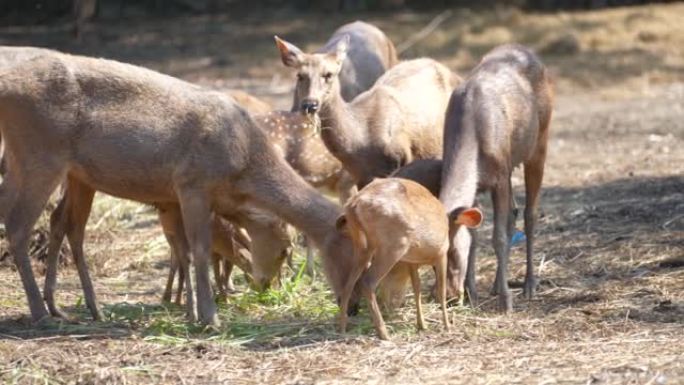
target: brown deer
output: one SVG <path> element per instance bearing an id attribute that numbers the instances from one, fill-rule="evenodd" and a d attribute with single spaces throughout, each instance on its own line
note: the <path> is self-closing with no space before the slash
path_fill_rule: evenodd
<path id="1" fill-rule="evenodd" d="M 38 56 L 50 54 L 55 54 L 58 52 L 49 49 L 33 47 L 17 46 L 0 46 L 0 71 L 7 70 L 23 62 L 34 58 Z M 0 154 L 0 174 L 4 174 L 6 165 L 2 154 Z M 4 153 L 4 151 L 0 151 L 0 152 Z"/>
<path id="2" fill-rule="evenodd" d="M 345 207 L 345 213 L 337 221 L 338 228 L 346 227 L 353 244 L 355 267 L 349 275 L 340 300 L 340 329 L 344 333 L 347 322 L 347 311 L 350 298 L 358 280 L 361 290 L 367 298 L 374 325 L 381 339 L 390 339 L 377 303 L 375 291 L 379 283 L 398 262 L 410 265 L 410 275 L 417 308 L 417 325 L 420 330 L 425 328 L 422 312 L 420 282 L 418 271 L 419 265 L 427 264 L 435 266 L 438 296 L 441 303 L 444 324 L 447 329 L 449 324 L 446 309 L 446 285 L 447 251 L 449 247 L 449 225 L 447 215 L 439 200 L 420 184 L 406 179 L 397 178 L 375 179 L 351 199 Z M 463 210 L 454 220 L 457 224 L 472 227 L 479 226 L 482 216 L 478 209 Z"/>
<path id="3" fill-rule="evenodd" d="M 186 236 L 196 275 L 198 317 L 205 324 L 219 324 L 208 274 L 209 255 L 211 248 L 211 212 L 228 217 L 246 204 L 251 204 L 274 213 L 306 233 L 323 251 L 323 265 L 337 294 L 342 284 L 332 274 L 351 252 L 351 244 L 335 230 L 335 221 L 340 212 L 338 207 L 316 192 L 277 154 L 262 131 L 256 127 L 251 118 L 228 97 L 149 70 L 108 60 L 65 55 L 47 55 L 0 73 L 0 127 L 6 148 L 7 173 L 0 187 L 0 216 L 5 222 L 10 251 L 13 256 L 25 290 L 33 320 L 39 320 L 48 314 L 35 281 L 28 256 L 29 234 L 51 193 L 67 175 L 87 187 L 116 196 L 154 205 L 176 203 L 180 206 Z"/>
<path id="4" fill-rule="evenodd" d="M 250 259 L 230 248 L 234 242 L 245 244 L 244 238 L 223 219 L 215 215 L 212 220 L 212 258 L 216 280 L 220 294 L 225 294 L 225 285 L 233 264 L 237 264 L 241 269 L 251 275 L 255 284 L 259 288 L 267 286 L 276 275 L 287 253 L 289 238 L 281 221 L 270 214 L 245 206 L 231 215 L 230 219 L 249 229 L 258 243 L 250 247 Z M 50 236 L 48 244 L 44 297 L 51 315 L 63 318 L 69 318 L 56 304 L 55 295 L 58 261 L 58 253 L 65 236 L 67 236 L 82 286 L 85 302 L 95 320 L 102 319 L 83 251 L 83 244 L 85 228 L 96 190 L 72 177 L 67 177 L 63 195 L 50 218 Z M 162 228 L 172 251 L 171 267 L 163 300 L 170 300 L 173 280 L 177 270 L 180 266 L 178 295 L 175 302 L 180 302 L 183 282 L 186 287 L 186 302 L 189 315 L 194 314 L 194 303 L 192 286 L 188 272 L 188 243 L 185 237 L 180 207 L 175 203 L 157 203 L 157 207 Z M 223 261 L 223 269 L 217 269 L 216 263 Z"/>
<path id="5" fill-rule="evenodd" d="M 343 100 L 350 101 L 363 92 L 371 88 L 378 78 L 390 68 L 399 62 L 394 45 L 390 39 L 378 28 L 370 24 L 360 21 L 356 21 L 344 25 L 336 30 L 323 47 L 316 51 L 314 57 L 338 57 L 339 44 L 343 41 L 347 41 L 349 49 L 344 58 L 340 61 L 341 67 L 337 72 L 339 73 L 340 91 Z M 292 111 L 299 111 L 306 95 L 296 92 L 294 93 Z M 321 82 L 320 78 L 309 78 L 297 80 L 315 83 Z"/>
<path id="6" fill-rule="evenodd" d="M 442 161 L 435 159 L 424 159 L 415 161 L 393 172 L 391 176 L 411 180 L 420 184 L 431 192 L 435 197 L 439 197 L 441 186 Z M 393 270 L 381 284 L 381 293 L 386 298 L 392 298 L 395 303 L 400 303 L 398 298 L 405 292 L 405 287 L 409 277 L 408 272 L 403 269 Z M 462 305 L 464 297 L 464 291 L 463 270 L 451 263 L 447 267 L 447 301 L 456 300 L 458 305 Z M 476 243 L 473 238 L 468 255 L 468 267 L 466 272 L 465 283 L 472 287 L 474 283 L 474 272 L 470 267 L 474 268 L 474 261 L 476 253 Z M 456 261 L 458 257 L 454 248 L 450 247 L 448 254 L 448 261 Z M 470 228 L 471 238 L 476 236 L 475 229 Z M 469 297 L 472 306 L 476 304 L 476 299 Z"/>
<path id="7" fill-rule="evenodd" d="M 252 265 L 250 250 L 251 242 L 249 236 L 234 225 L 218 216 L 214 216 L 212 220 L 212 259 L 215 283 L 219 294 L 224 297 L 230 292 L 235 291 L 231 275 L 234 265 L 238 266 L 244 273 L 251 277 Z M 188 271 L 187 250 L 187 243 L 184 239 L 182 221 L 178 207 L 174 206 L 171 210 L 159 208 L 160 221 L 164 230 L 164 234 L 171 248 L 171 266 L 164 294 L 162 298 L 164 302 L 171 302 L 173 284 L 176 272 L 179 272 L 178 287 L 175 303 L 180 305 L 184 281 Z M 177 237 L 181 237 L 180 242 Z"/>
<path id="8" fill-rule="evenodd" d="M 514 229 L 513 200 L 511 185 L 511 174 L 514 167 L 523 164 L 526 190 L 525 229 L 527 240 L 527 268 L 524 289 L 525 297 L 532 297 L 536 285 L 532 261 L 536 210 L 542 181 L 553 102 L 552 85 L 546 68 L 534 53 L 521 45 L 504 45 L 490 51 L 460 86 L 455 89 L 449 102 L 444 130 L 444 152 L 441 183 L 440 200 L 452 217 L 474 206 L 477 190 L 490 191 L 494 210 L 493 242 L 498 264 L 495 285 L 499 297 L 498 308 L 502 311 L 512 311 L 512 299 L 508 288 L 507 275 L 511 236 Z M 468 230 L 452 224 L 451 234 L 456 260 L 449 263 L 459 267 L 463 278 L 472 238 Z M 477 296 L 474 283 L 471 279 L 468 289 L 471 300 Z"/>
<path id="9" fill-rule="evenodd" d="M 393 67 L 380 77 L 372 88 L 348 103 L 342 98 L 340 75 L 347 51 L 354 48 L 349 38 L 339 38 L 333 52 L 322 54 L 306 54 L 294 45 L 276 37 L 276 41 L 284 64 L 297 70 L 296 100 L 300 100 L 299 110 L 308 114 L 319 112 L 322 126 L 321 137 L 328 148 L 355 180 L 359 189 L 376 177 L 387 176 L 394 170 L 416 159 L 441 158 L 444 114 L 453 82 L 451 72 L 444 66 L 431 59 L 419 59 L 403 62 Z"/>

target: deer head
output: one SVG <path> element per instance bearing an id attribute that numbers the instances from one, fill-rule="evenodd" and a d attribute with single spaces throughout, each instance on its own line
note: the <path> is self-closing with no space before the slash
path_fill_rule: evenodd
<path id="1" fill-rule="evenodd" d="M 282 62 L 286 66 L 297 70 L 297 80 L 295 90 L 294 103 L 295 109 L 307 114 L 315 114 L 320 108 L 322 104 L 327 102 L 335 93 L 339 93 L 339 82 L 338 75 L 341 70 L 348 48 L 350 39 L 348 35 L 344 35 L 337 43 L 336 50 L 330 53 L 312 54 L 307 54 L 294 45 L 275 36 L 276 44 L 280 52 Z"/>

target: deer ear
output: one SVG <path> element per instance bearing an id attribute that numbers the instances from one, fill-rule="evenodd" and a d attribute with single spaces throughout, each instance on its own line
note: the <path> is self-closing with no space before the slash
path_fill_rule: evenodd
<path id="1" fill-rule="evenodd" d="M 347 52 L 349 48 L 350 42 L 350 36 L 346 34 L 341 38 L 340 38 L 338 42 L 337 42 L 335 55 L 338 62 L 341 63 L 346 59 Z"/>
<path id="2" fill-rule="evenodd" d="M 292 67 L 298 67 L 301 65 L 303 53 L 299 48 L 292 44 L 284 40 L 279 38 L 278 36 L 274 36 L 277 48 L 279 49 L 282 61 L 285 66 Z"/>
<path id="3" fill-rule="evenodd" d="M 452 222 L 457 225 L 463 225 L 469 228 L 476 228 L 480 226 L 483 220 L 483 214 L 480 209 L 476 208 L 459 208 L 451 212 L 449 216 Z"/>
<path id="4" fill-rule="evenodd" d="M 345 215 L 343 214 L 336 219 L 335 226 L 338 231 L 342 231 L 346 230 L 347 220 Z"/>

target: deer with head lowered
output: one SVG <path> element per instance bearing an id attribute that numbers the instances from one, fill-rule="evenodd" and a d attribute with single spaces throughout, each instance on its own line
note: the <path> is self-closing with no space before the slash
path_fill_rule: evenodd
<path id="1" fill-rule="evenodd" d="M 535 219 L 547 150 L 548 135 L 553 103 L 553 91 L 548 72 L 537 56 L 528 49 L 519 45 L 504 45 L 490 51 L 460 86 L 455 89 L 449 102 L 444 129 L 444 153 L 441 177 L 440 200 L 452 217 L 474 206 L 477 191 L 490 191 L 494 210 L 493 242 L 498 264 L 494 288 L 498 295 L 498 308 L 502 311 L 512 311 L 512 299 L 508 288 L 507 275 L 511 236 L 514 230 L 515 206 L 511 185 L 511 174 L 514 167 L 523 163 L 526 195 L 524 218 L 527 247 L 527 267 L 524 288 L 524 295 L 531 298 L 536 286 L 532 262 Z M 467 270 L 472 275 L 474 259 L 468 257 L 472 239 L 468 230 L 452 223 L 451 228 L 452 245 L 456 261 L 450 261 L 450 267 L 458 268 L 461 286 Z M 468 278 L 468 290 L 471 300 L 476 301 L 477 296 L 473 277 Z"/>
<path id="2" fill-rule="evenodd" d="M 426 188 L 415 182 L 400 178 L 375 179 L 349 201 L 345 207 L 345 214 L 336 220 L 338 228 L 346 228 L 353 243 L 355 265 L 348 277 L 340 299 L 340 329 L 344 332 L 347 321 L 347 307 L 358 280 L 362 292 L 367 298 L 374 324 L 380 338 L 385 339 L 389 337 L 377 303 L 375 291 L 379 283 L 398 262 L 408 265 L 417 308 L 417 325 L 420 330 L 425 328 L 422 312 L 420 282 L 418 271 L 419 265 L 428 264 L 435 267 L 438 297 L 442 306 L 443 321 L 447 330 L 449 323 L 446 310 L 446 285 L 447 251 L 449 247 L 449 227 L 447 215 L 441 203 Z M 455 220 L 456 224 L 471 227 L 479 226 L 482 216 L 478 209 L 471 209 L 462 211 Z"/>
<path id="3" fill-rule="evenodd" d="M 229 219 L 250 230 L 252 239 L 257 240 L 252 247 L 250 240 L 223 217 L 214 214 L 212 220 L 212 248 L 211 252 L 216 285 L 220 294 L 224 296 L 229 288 L 230 276 L 233 265 L 237 265 L 252 278 L 252 283 L 258 288 L 268 287 L 279 271 L 290 244 L 289 237 L 281 220 L 268 212 L 245 205 L 231 214 Z M 83 251 L 83 243 L 85 228 L 92 205 L 95 189 L 70 176 L 67 176 L 61 198 L 50 219 L 50 235 L 48 246 L 44 298 L 51 315 L 62 318 L 69 318 L 56 304 L 55 298 L 57 277 L 58 254 L 65 235 L 69 241 L 83 290 L 86 304 L 95 320 L 102 319 Z M 171 248 L 171 265 L 166 287 L 162 299 L 169 302 L 172 295 L 172 286 L 177 271 L 179 279 L 176 303 L 180 303 L 183 286 L 187 286 L 186 301 L 189 315 L 194 313 L 194 295 L 189 273 L 189 246 L 185 236 L 180 207 L 174 203 L 156 203 L 160 222 L 165 236 Z M 58 52 L 50 51 L 41 54 L 58 55 Z"/>
<path id="4" fill-rule="evenodd" d="M 347 52 L 354 49 L 354 41 L 345 35 L 336 42 L 334 52 L 306 54 L 294 45 L 276 37 L 276 42 L 284 64 L 297 70 L 297 80 L 294 99 L 300 101 L 299 110 L 308 114 L 318 113 L 321 120 L 321 136 L 325 144 L 334 156 L 338 158 L 360 188 L 367 184 L 375 177 L 382 177 L 414 159 L 441 158 L 444 114 L 453 82 L 451 72 L 444 66 L 431 59 L 419 59 L 403 62 L 391 68 L 377 80 L 374 86 L 348 103 L 344 100 L 341 90 L 340 75 Z"/>
<path id="5" fill-rule="evenodd" d="M 183 221 L 183 228 L 195 269 L 198 317 L 202 323 L 219 324 L 208 275 L 212 213 L 229 217 L 248 204 L 272 212 L 306 233 L 323 251 L 323 265 L 329 277 L 351 252 L 351 243 L 336 231 L 334 223 L 341 209 L 314 190 L 277 154 L 265 135 L 245 112 L 228 97 L 146 69 L 107 60 L 65 55 L 47 55 L 0 73 L 0 127 L 6 150 L 7 173 L 0 187 L 0 217 L 4 220 L 10 249 L 23 284 L 33 319 L 38 320 L 48 315 L 33 275 L 28 255 L 28 244 L 30 232 L 52 192 L 66 176 L 93 190 L 149 204 L 178 204 Z M 341 284 L 331 279 L 332 286 L 338 294 Z"/>

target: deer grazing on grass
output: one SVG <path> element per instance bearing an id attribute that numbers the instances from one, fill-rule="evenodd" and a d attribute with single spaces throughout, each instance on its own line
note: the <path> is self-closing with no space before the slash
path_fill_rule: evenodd
<path id="1" fill-rule="evenodd" d="M 154 205 L 179 204 L 183 226 L 195 270 L 197 289 L 197 314 L 200 322 L 219 325 L 209 279 L 208 265 L 211 248 L 211 213 L 229 216 L 248 204 L 270 211 L 306 233 L 322 250 L 324 268 L 336 293 L 340 293 L 341 284 L 332 274 L 351 252 L 351 244 L 334 228 L 341 209 L 314 190 L 277 154 L 265 135 L 231 98 L 146 69 L 107 60 L 65 55 L 46 55 L 0 73 L 0 128 L 5 145 L 7 173 L 0 187 L 0 216 L 5 222 L 9 246 L 24 287 L 33 320 L 38 321 L 48 314 L 35 281 L 28 255 L 29 235 L 49 196 L 66 176 L 93 190 L 102 191 L 111 195 Z"/>
<path id="2" fill-rule="evenodd" d="M 444 324 L 447 329 L 449 324 L 446 309 L 446 285 L 447 251 L 449 247 L 449 225 L 447 215 L 443 207 L 436 197 L 420 184 L 406 179 L 397 178 L 375 179 L 351 199 L 345 207 L 345 213 L 337 221 L 338 228 L 346 228 L 352 240 L 356 265 L 349 275 L 341 296 L 340 328 L 343 333 L 346 328 L 348 304 L 357 282 L 368 301 L 374 325 L 380 338 L 385 340 L 389 337 L 377 303 L 375 291 L 379 283 L 397 263 L 401 262 L 408 265 L 417 308 L 417 325 L 420 330 L 425 328 L 421 303 L 420 278 L 418 274 L 419 265 L 428 264 L 435 267 L 438 296 L 441 304 Z M 456 224 L 471 227 L 479 226 L 482 216 L 478 209 L 469 209 L 460 212 L 454 220 Z"/>
<path id="3" fill-rule="evenodd" d="M 250 250 L 251 242 L 248 236 L 231 223 L 215 215 L 212 219 L 212 260 L 214 275 L 214 281 L 220 296 L 225 297 L 227 293 L 235 291 L 231 275 L 235 264 L 246 274 L 251 277 L 252 265 Z M 180 304 L 184 282 L 188 272 L 187 249 L 187 243 L 184 239 L 182 221 L 178 207 L 166 208 L 158 208 L 160 221 L 167 241 L 171 247 L 171 266 L 165 290 L 162 298 L 163 302 L 171 302 L 173 284 L 176 272 L 179 272 L 178 287 L 175 303 Z M 183 237 L 180 242 L 176 237 Z"/>
<path id="4" fill-rule="evenodd" d="M 511 236 L 514 230 L 514 203 L 511 185 L 511 174 L 514 167 L 523 163 L 526 193 L 525 222 L 525 234 L 527 238 L 527 268 L 524 286 L 524 295 L 531 299 L 536 286 L 532 261 L 536 211 L 542 181 L 553 102 L 553 91 L 548 72 L 537 56 L 528 49 L 519 45 L 504 45 L 490 51 L 460 86 L 455 89 L 449 102 L 444 130 L 444 152 L 440 196 L 440 200 L 452 217 L 474 206 L 477 191 L 490 191 L 494 210 L 494 227 L 493 242 L 498 264 L 494 289 L 498 294 L 498 308 L 502 311 L 512 311 L 512 299 L 508 288 L 507 275 Z M 457 260 L 449 262 L 460 269 L 459 281 L 463 283 L 472 238 L 468 230 L 451 222 L 452 245 Z M 477 298 L 474 280 L 469 279 L 468 289 L 471 302 Z M 474 265 L 466 269 L 474 272 Z"/>
<path id="5" fill-rule="evenodd" d="M 342 37 L 335 42 L 335 51 L 324 53 L 306 54 L 294 45 L 276 37 L 276 42 L 284 64 L 297 70 L 297 82 L 295 90 L 295 100 L 301 101 L 297 109 L 308 114 L 319 112 L 322 126 L 321 136 L 325 144 L 334 156 L 338 158 L 360 188 L 367 184 L 375 177 L 387 176 L 394 170 L 416 159 L 441 158 L 444 114 L 453 82 L 457 82 L 447 68 L 431 59 L 419 59 L 403 62 L 393 67 L 380 77 L 372 88 L 347 103 L 342 96 L 340 74 L 348 51 L 354 49 L 354 42 L 347 37 Z"/>
<path id="6" fill-rule="evenodd" d="M 326 148 L 317 132 L 319 128 L 320 122 L 312 116 L 304 115 L 298 112 L 272 111 L 266 114 L 253 116 L 255 121 L 267 134 L 275 147 L 292 167 L 308 182 L 317 189 L 335 193 L 342 204 L 357 190 L 352 178 L 343 168 L 341 164 Z M 314 260 L 312 247 L 307 244 L 307 261 L 306 270 L 308 275 L 314 276 Z M 309 243 L 305 238 L 304 243 Z"/>
<path id="7" fill-rule="evenodd" d="M 258 243 L 253 245 L 221 217 L 214 215 L 212 219 L 212 236 L 211 251 L 216 284 L 220 294 L 225 295 L 232 265 L 236 265 L 251 276 L 256 286 L 260 288 L 268 285 L 278 272 L 287 253 L 289 238 L 282 222 L 270 214 L 245 206 L 229 216 L 231 220 L 249 229 Z M 69 317 L 56 305 L 55 296 L 59 251 L 65 235 L 69 241 L 70 246 L 80 279 L 86 304 L 94 320 L 101 320 L 102 316 L 95 294 L 83 251 L 84 232 L 95 192 L 93 188 L 72 177 L 67 177 L 63 195 L 50 218 L 50 234 L 47 257 L 44 297 L 51 315 L 65 319 Z M 180 303 L 183 284 L 187 287 L 186 294 L 186 304 L 188 308 L 188 314 L 193 314 L 194 306 L 193 291 L 189 273 L 189 247 L 179 206 L 175 203 L 156 203 L 164 234 L 171 248 L 171 266 L 163 299 L 170 302 L 173 280 L 180 267 L 178 293 L 175 302 Z M 249 246 L 249 259 L 241 252 L 231 247 L 236 243 Z"/>

